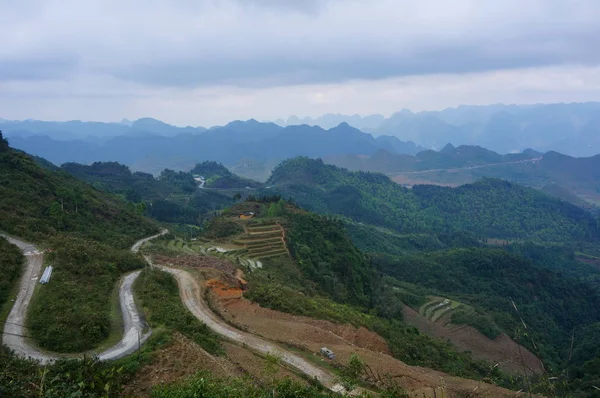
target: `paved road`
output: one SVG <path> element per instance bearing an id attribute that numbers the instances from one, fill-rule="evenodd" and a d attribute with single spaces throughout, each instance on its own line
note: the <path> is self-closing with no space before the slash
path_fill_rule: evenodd
<path id="1" fill-rule="evenodd" d="M 21 280 L 18 295 L 6 321 L 2 338 L 2 343 L 12 349 L 18 356 L 33 359 L 45 364 L 60 358 L 60 354 L 44 352 L 31 345 L 27 337 L 27 332 L 24 326 L 27 309 L 39 278 L 43 263 L 43 254 L 37 250 L 34 245 L 0 234 L 21 249 L 27 260 L 27 265 Z M 136 351 L 139 344 L 145 342 L 151 334 L 150 331 L 144 334 L 145 323 L 135 305 L 132 289 L 132 285 L 142 271 L 136 271 L 125 275 L 119 290 L 119 295 L 124 327 L 124 332 L 120 341 L 114 346 L 98 354 L 100 360 L 112 360 L 124 357 Z M 159 234 L 136 242 L 130 249 L 136 253 L 144 242 L 167 232 L 163 231 Z"/>
<path id="2" fill-rule="evenodd" d="M 260 337 L 235 329 L 217 317 L 208 307 L 202 298 L 200 286 L 193 276 L 184 270 L 160 266 L 159 268 L 173 275 L 177 280 L 182 301 L 192 314 L 221 336 L 245 345 L 259 353 L 275 355 L 287 364 L 310 377 L 315 378 L 325 386 L 333 391 L 344 392 L 344 388 L 336 382 L 336 376 L 292 353 Z M 20 247 L 27 259 L 27 267 L 22 278 L 18 296 L 6 322 L 2 342 L 16 352 L 19 356 L 32 358 L 43 364 L 51 362 L 59 358 L 57 354 L 45 353 L 30 345 L 24 336 L 24 329 L 25 315 L 43 265 L 43 254 L 39 253 L 33 245 L 8 237 L 10 242 Z M 125 275 L 119 293 L 124 326 L 123 338 L 114 346 L 98 355 L 100 360 L 114 360 L 128 355 L 138 350 L 138 341 L 143 342 L 149 337 L 151 332 L 142 335 L 145 325 L 135 305 L 131 286 L 142 271 L 136 271 Z M 159 234 L 142 239 L 134 244 L 131 249 L 134 253 L 138 252 L 143 243 L 168 232 L 164 230 Z"/>
<path id="3" fill-rule="evenodd" d="M 310 363 L 299 356 L 285 350 L 278 346 L 255 335 L 237 330 L 220 319 L 210 310 L 202 298 L 200 286 L 193 276 L 186 271 L 179 269 L 162 266 L 155 266 L 173 275 L 177 280 L 179 287 L 181 299 L 190 312 L 197 318 L 203 322 L 216 333 L 229 339 L 245 345 L 259 353 L 275 355 L 287 364 L 312 378 L 316 378 L 325 386 L 334 391 L 343 392 L 343 387 L 336 382 L 337 378 L 336 376 Z"/>

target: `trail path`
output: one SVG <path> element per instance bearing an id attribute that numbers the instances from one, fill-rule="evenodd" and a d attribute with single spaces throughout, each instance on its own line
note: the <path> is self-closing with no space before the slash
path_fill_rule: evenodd
<path id="1" fill-rule="evenodd" d="M 0 233 L 10 242 L 21 249 L 27 260 L 27 264 L 21 279 L 18 295 L 5 323 L 2 339 L 3 344 L 13 350 L 18 356 L 36 360 L 43 364 L 52 362 L 62 357 L 72 357 L 72 355 L 65 355 L 45 352 L 31 345 L 28 340 L 25 324 L 27 310 L 43 267 L 43 254 L 33 245 Z M 135 271 L 124 276 L 119 291 L 120 305 L 123 318 L 124 332 L 121 339 L 117 344 L 98 354 L 99 360 L 113 360 L 121 358 L 135 352 L 140 344 L 144 343 L 151 335 L 151 331 L 144 334 L 145 324 L 135 304 L 132 290 L 132 286 L 141 271 Z M 138 252 L 140 246 L 146 241 L 167 232 L 163 231 L 159 234 L 142 239 L 134 244 L 131 249 L 134 253 Z"/>

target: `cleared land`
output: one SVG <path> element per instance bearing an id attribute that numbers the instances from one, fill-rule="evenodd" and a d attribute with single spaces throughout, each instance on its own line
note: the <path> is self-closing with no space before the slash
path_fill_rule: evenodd
<path id="1" fill-rule="evenodd" d="M 543 373 L 542 363 L 536 356 L 524 347 L 519 345 L 506 334 L 502 333 L 494 339 L 490 339 L 474 328 L 467 325 L 455 325 L 450 323 L 452 312 L 460 308 L 465 309 L 465 305 L 457 302 L 438 297 L 421 306 L 418 312 L 407 306 L 404 307 L 404 314 L 405 322 L 416 327 L 425 334 L 445 340 L 450 340 L 459 350 L 470 351 L 474 358 L 484 360 L 497 365 L 504 371 L 513 374 L 539 374 Z"/>
<path id="2" fill-rule="evenodd" d="M 308 359 L 324 363 L 331 363 L 318 354 L 321 347 L 326 346 L 334 351 L 337 359 L 331 364 L 347 364 L 351 355 L 356 352 L 367 364 L 374 378 L 384 379 L 388 376 L 400 384 L 414 397 L 455 396 L 486 396 L 501 397 L 518 396 L 518 393 L 477 381 L 455 377 L 433 370 L 407 365 L 391 356 L 386 342 L 382 337 L 364 328 L 356 328 L 350 325 L 341 325 L 301 316 L 292 315 L 261 307 L 244 299 L 223 299 L 213 296 L 214 305 L 224 319 L 266 339 L 294 347 Z"/>

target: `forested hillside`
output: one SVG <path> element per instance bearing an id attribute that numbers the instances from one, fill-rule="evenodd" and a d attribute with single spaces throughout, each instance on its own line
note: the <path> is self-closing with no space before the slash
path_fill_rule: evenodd
<path id="1" fill-rule="evenodd" d="M 198 164 L 191 170 L 191 174 L 203 176 L 206 180 L 205 186 L 208 188 L 221 188 L 226 189 L 239 188 L 243 189 L 247 187 L 252 188 L 257 188 L 262 186 L 262 184 L 256 181 L 249 179 L 240 177 L 234 174 L 221 164 L 213 161 L 206 161 Z"/>
<path id="2" fill-rule="evenodd" d="M 582 207 L 588 208 L 600 205 L 600 155 L 580 159 L 552 151 L 541 153 L 528 149 L 522 152 L 502 155 L 477 146 L 464 146 L 455 147 L 449 144 L 438 152 L 431 150 L 421 152 L 413 156 L 396 154 L 381 150 L 370 156 L 347 155 L 325 157 L 324 162 L 355 171 L 365 171 L 386 173 L 392 180 L 406 186 L 429 184 L 456 186 L 474 182 L 482 178 L 498 178 L 542 190 L 552 195 Z"/>
<path id="3" fill-rule="evenodd" d="M 139 209 L 127 206 L 126 202 L 111 194 L 99 190 L 62 171 L 55 171 L 40 167 L 29 155 L 10 149 L 0 136 L 0 230 L 14 236 L 52 250 L 47 259 L 55 268 L 51 283 L 40 287 L 29 308 L 28 329 L 35 342 L 48 350 L 66 352 L 90 349 L 108 338 L 110 333 L 120 334 L 118 319 L 111 317 L 112 306 L 110 298 L 117 282 L 124 273 L 143 266 L 143 262 L 128 250 L 136 240 L 158 231 L 158 226 L 140 215 Z M 4 255 L 8 257 L 3 262 L 2 285 L 0 290 L 5 295 L 7 290 L 13 289 L 21 269 L 15 267 L 20 258 L 14 257 L 14 248 L 8 247 Z"/>
<path id="4" fill-rule="evenodd" d="M 293 197 L 295 201 L 308 209 L 327 214 L 338 214 L 360 222 L 386 227 L 404 233 L 422 233 L 435 234 L 468 231 L 481 239 L 493 238 L 514 239 L 533 239 L 543 241 L 585 240 L 596 241 L 600 238 L 598 222 L 593 216 L 580 208 L 535 190 L 500 180 L 486 179 L 457 188 L 430 186 L 415 186 L 412 190 L 399 186 L 384 175 L 365 172 L 353 172 L 326 164 L 321 161 L 301 157 L 284 161 L 274 171 L 266 185 L 273 185 L 272 189 L 287 197 Z"/>
<path id="5" fill-rule="evenodd" d="M 156 230 L 156 226 L 140 216 L 136 210 L 127 208 L 124 202 L 109 194 L 100 191 L 63 172 L 57 172 L 42 168 L 28 155 L 12 150 L 0 135 L 0 229 L 8 233 L 36 242 L 42 241 L 58 234 L 65 234 L 99 240 L 121 248 L 128 247 L 135 239 L 146 235 Z"/>
<path id="6" fill-rule="evenodd" d="M 127 166 L 114 162 L 96 162 L 88 166 L 75 163 L 65 163 L 61 168 L 76 177 L 93 185 L 98 188 L 121 196 L 130 203 L 129 207 L 136 208 L 143 214 L 162 222 L 200 225 L 204 222 L 206 214 L 215 210 L 223 208 L 233 203 L 233 193 L 224 194 L 213 190 L 204 190 L 198 189 L 198 184 L 194 179 L 192 173 L 166 169 L 161 172 L 157 178 L 150 174 L 141 172 L 131 172 Z M 238 177 L 229 173 L 231 179 Z"/>

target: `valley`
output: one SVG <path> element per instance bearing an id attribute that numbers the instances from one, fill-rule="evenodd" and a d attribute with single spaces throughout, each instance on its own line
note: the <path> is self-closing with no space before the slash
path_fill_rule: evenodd
<path id="1" fill-rule="evenodd" d="M 117 380 L 111 397 L 123 393 L 138 397 L 190 388 L 202 376 L 222 387 L 283 389 L 290 384 L 307 392 L 323 387 L 321 394 L 397 394 L 389 396 L 517 396 L 520 389 L 545 396 L 549 379 L 567 369 L 571 372 L 565 388 L 578 393 L 593 388 L 596 326 L 600 320 L 594 308 L 600 304 L 600 271 L 592 260 L 599 256 L 599 222 L 590 211 L 515 183 L 489 178 L 455 188 L 417 185 L 408 190 L 382 174 L 344 169 L 303 157 L 283 161 L 264 184 L 239 177 L 216 162 L 199 162 L 191 172 L 162 171 L 158 177 L 137 173 L 118 163 L 70 164 L 56 169 L 10 149 L 0 153 L 3 198 L 0 208 L 10 210 L 0 220 L 0 228 L 37 245 L 18 241 L 25 259 L 20 288 L 15 281 L 6 290 L 16 301 L 4 325 L 4 350 L 0 360 L 12 369 L 6 376 L 18 380 L 11 390 L 32 393 L 36 373 L 22 373 L 18 369 L 38 366 L 24 357 L 46 364 L 57 384 L 65 367 L 82 365 L 82 371 Z M 534 153 L 506 157 L 490 166 L 485 156 L 473 165 L 448 148 L 446 154 L 426 153 L 433 165 L 447 162 L 449 152 L 458 172 L 500 167 L 528 167 L 545 162 Z M 43 264 L 55 267 L 48 284 L 36 284 Z M 62 383 L 59 388 L 97 389 L 96 385 Z M 329 360 L 320 353 L 324 346 L 336 356 Z M 423 174 L 438 172 L 421 164 Z"/>

